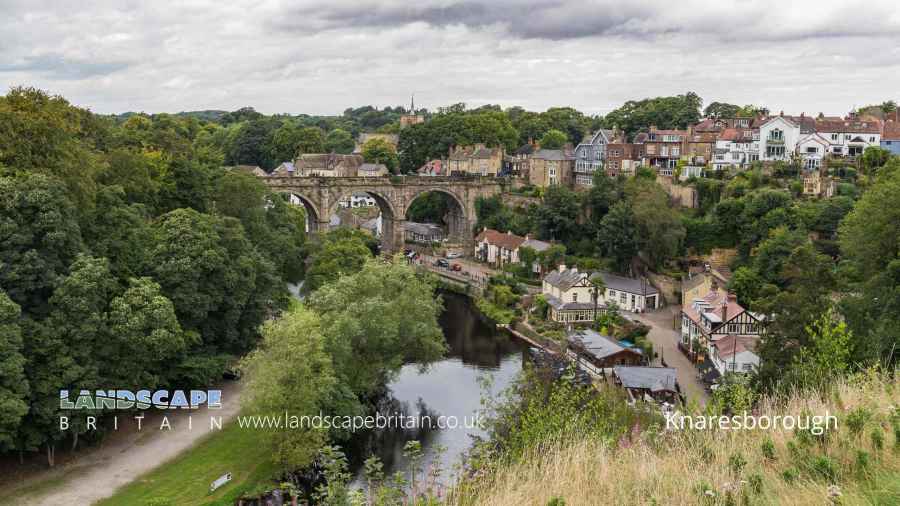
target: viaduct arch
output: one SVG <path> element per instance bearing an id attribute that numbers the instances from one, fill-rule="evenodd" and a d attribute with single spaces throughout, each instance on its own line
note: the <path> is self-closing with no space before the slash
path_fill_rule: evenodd
<path id="1" fill-rule="evenodd" d="M 260 177 L 272 191 L 291 194 L 300 199 L 307 211 L 310 233 L 328 231 L 332 214 L 336 212 L 339 202 L 354 193 L 366 193 L 373 197 L 382 213 L 382 251 L 395 252 L 402 249 L 404 241 L 404 227 L 407 211 L 416 198 L 428 192 L 439 192 L 449 196 L 452 203 L 449 218 L 449 236 L 469 246 L 473 243 L 473 228 L 476 220 L 475 203 L 479 197 L 489 197 L 501 193 L 503 189 L 501 182 L 495 178 L 479 177 L 440 177 L 418 176 L 364 177 L 311 177 L 266 175 Z"/>

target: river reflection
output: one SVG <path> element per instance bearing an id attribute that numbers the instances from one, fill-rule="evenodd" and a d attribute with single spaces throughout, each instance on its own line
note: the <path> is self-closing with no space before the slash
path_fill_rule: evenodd
<path id="1" fill-rule="evenodd" d="M 382 413 L 399 412 L 414 416 L 429 415 L 436 421 L 439 415 L 452 416 L 462 425 L 467 421 L 472 422 L 481 405 L 481 399 L 485 392 L 479 379 L 491 378 L 491 395 L 495 395 L 508 386 L 522 368 L 524 345 L 480 320 L 474 307 L 468 298 L 452 293 L 444 293 L 445 310 L 439 319 L 448 345 L 448 352 L 445 358 L 431 365 L 423 372 L 418 364 L 407 364 L 389 386 L 390 396 L 379 409 Z M 414 438 L 422 443 L 425 467 L 432 463 L 438 445 L 446 447 L 446 452 L 441 455 L 439 463 L 445 471 L 442 479 L 448 479 L 453 466 L 471 445 L 471 436 L 485 434 L 481 429 L 461 426 L 455 429 L 419 429 L 405 430 L 398 428 L 371 431 L 352 450 L 357 486 L 362 483 L 361 461 L 373 454 L 383 460 L 385 475 L 407 470 L 408 463 L 403 456 L 403 445 Z"/>

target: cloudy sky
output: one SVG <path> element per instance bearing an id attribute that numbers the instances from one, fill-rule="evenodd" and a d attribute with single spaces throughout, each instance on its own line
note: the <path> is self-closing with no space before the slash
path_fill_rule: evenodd
<path id="1" fill-rule="evenodd" d="M 64 95 L 74 103 L 104 113 L 131 111 L 164 112 L 204 109 L 235 109 L 248 104 L 263 112 L 338 114 L 347 106 L 406 104 L 414 91 L 417 105 L 433 108 L 453 103 L 519 105 L 538 111 L 554 105 L 571 105 L 589 113 L 605 113 L 627 100 L 695 90 L 706 101 L 765 104 L 773 111 L 843 114 L 852 107 L 900 97 L 900 11 L 893 0 L 843 1 L 823 0 L 614 1 L 596 0 L 321 0 L 283 1 L 189 0 L 174 2 L 125 0 L 99 1 L 0 0 L 0 84 L 4 89 L 24 83 Z"/>

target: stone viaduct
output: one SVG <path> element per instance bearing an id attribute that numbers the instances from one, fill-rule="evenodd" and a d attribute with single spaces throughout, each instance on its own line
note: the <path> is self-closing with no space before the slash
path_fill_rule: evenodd
<path id="1" fill-rule="evenodd" d="M 398 176 L 382 177 L 335 177 L 261 176 L 261 178 L 272 191 L 294 195 L 301 201 L 307 212 L 310 233 L 328 230 L 331 216 L 336 212 L 339 202 L 355 193 L 366 193 L 375 200 L 382 214 L 382 251 L 392 252 L 401 250 L 404 243 L 404 226 L 407 211 L 415 199 L 428 192 L 439 192 L 449 196 L 450 210 L 447 218 L 450 238 L 463 243 L 468 247 L 473 243 L 473 228 L 476 221 L 475 203 L 478 197 L 487 197 L 501 193 L 503 189 L 501 182 L 495 178 L 473 176 L 469 177 Z"/>

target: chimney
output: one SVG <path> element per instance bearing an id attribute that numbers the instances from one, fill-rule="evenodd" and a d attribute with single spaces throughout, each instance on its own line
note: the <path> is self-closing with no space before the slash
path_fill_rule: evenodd
<path id="1" fill-rule="evenodd" d="M 566 270 L 566 265 L 563 263 L 562 263 L 558 265 L 558 272 L 562 273 L 563 272 Z"/>
<path id="2" fill-rule="evenodd" d="M 736 294 L 730 292 L 726 294 L 726 298 L 727 302 L 732 303 L 736 303 L 737 299 Z"/>
<path id="3" fill-rule="evenodd" d="M 784 112 L 783 110 L 779 112 L 781 113 L 778 115 L 782 117 L 784 116 Z"/>
<path id="4" fill-rule="evenodd" d="M 727 320 L 728 307 L 727 296 L 725 301 L 724 299 L 721 305 L 722 309 L 722 323 L 724 324 Z"/>
<path id="5" fill-rule="evenodd" d="M 511 230 L 508 230 L 507 233 L 508 236 L 511 236 L 512 234 Z"/>

